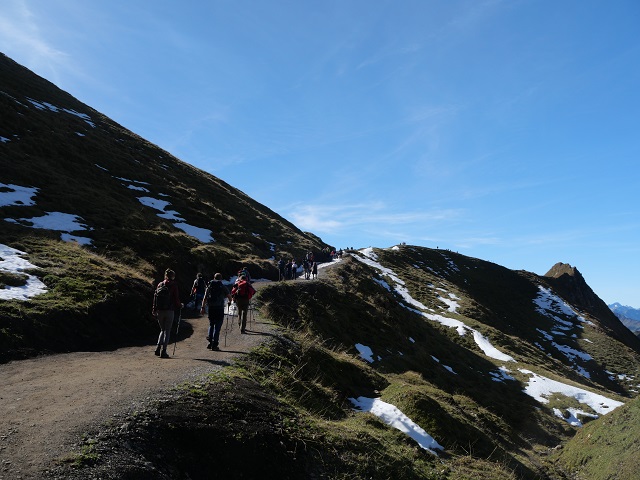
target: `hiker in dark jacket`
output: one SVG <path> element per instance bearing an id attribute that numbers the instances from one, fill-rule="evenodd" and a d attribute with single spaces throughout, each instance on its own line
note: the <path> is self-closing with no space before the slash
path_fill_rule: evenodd
<path id="1" fill-rule="evenodd" d="M 287 280 L 291 278 L 292 262 L 290 259 L 286 264 L 285 267 L 285 280 Z"/>
<path id="2" fill-rule="evenodd" d="M 153 304 L 152 313 L 157 319 L 160 329 L 155 355 L 165 358 L 169 358 L 167 351 L 171 329 L 173 323 L 176 309 L 178 312 L 183 306 L 180 301 L 178 287 L 175 281 L 175 272 L 168 268 L 165 272 L 164 280 L 158 284 L 155 291 Z"/>
<path id="3" fill-rule="evenodd" d="M 251 281 L 251 277 L 250 275 L 247 267 L 245 266 L 243 266 L 238 273 L 238 281 L 241 276 L 244 276 L 247 281 L 251 283 L 254 283 Z"/>
<path id="4" fill-rule="evenodd" d="M 231 294 L 235 302 L 238 311 L 241 333 L 246 333 L 246 326 L 249 303 L 256 291 L 244 275 L 241 275 L 231 291 Z"/>
<path id="5" fill-rule="evenodd" d="M 213 280 L 207 285 L 201 305 L 200 313 L 205 314 L 205 304 L 208 304 L 208 308 L 209 328 L 207 337 L 208 343 L 207 348 L 213 350 L 219 350 L 219 339 L 224 317 L 225 299 L 230 303 L 232 299 L 230 292 L 222 282 L 222 274 L 216 273 Z"/>
<path id="6" fill-rule="evenodd" d="M 198 310 L 203 300 L 207 284 L 203 277 L 203 273 L 198 273 L 196 278 L 194 281 L 191 294 L 194 296 L 194 305 L 193 309 Z"/>
<path id="7" fill-rule="evenodd" d="M 279 276 L 279 280 L 283 280 L 285 277 L 285 262 L 281 257 L 277 265 L 278 266 Z"/>

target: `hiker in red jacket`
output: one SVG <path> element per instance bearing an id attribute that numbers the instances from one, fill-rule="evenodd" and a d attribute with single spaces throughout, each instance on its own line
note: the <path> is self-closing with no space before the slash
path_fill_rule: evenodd
<path id="1" fill-rule="evenodd" d="M 178 287 L 175 281 L 175 272 L 168 268 L 165 272 L 164 280 L 158 284 L 155 291 L 153 304 L 152 313 L 157 319 L 160 329 L 155 355 L 165 358 L 169 358 L 167 351 L 171 329 L 173 323 L 175 312 L 180 310 L 183 306 L 180 301 Z"/>
<path id="2" fill-rule="evenodd" d="M 248 280 L 244 275 L 241 275 L 232 289 L 231 294 L 235 302 L 238 311 L 240 327 L 241 327 L 241 333 L 246 333 L 246 326 L 248 310 L 250 300 L 256 291 Z"/>

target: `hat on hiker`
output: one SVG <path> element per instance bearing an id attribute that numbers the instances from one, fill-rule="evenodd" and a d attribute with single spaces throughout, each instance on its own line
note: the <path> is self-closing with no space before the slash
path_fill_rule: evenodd
<path id="1" fill-rule="evenodd" d="M 214 275 L 214 279 L 217 280 L 221 280 L 222 278 L 222 277 L 221 273 L 217 273 Z"/>

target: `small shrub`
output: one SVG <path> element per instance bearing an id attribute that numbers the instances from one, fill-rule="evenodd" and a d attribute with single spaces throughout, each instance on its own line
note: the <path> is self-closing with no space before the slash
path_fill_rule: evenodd
<path id="1" fill-rule="evenodd" d="M 20 287 L 26 285 L 28 277 L 27 275 L 3 271 L 0 271 L 0 288 L 11 287 Z"/>

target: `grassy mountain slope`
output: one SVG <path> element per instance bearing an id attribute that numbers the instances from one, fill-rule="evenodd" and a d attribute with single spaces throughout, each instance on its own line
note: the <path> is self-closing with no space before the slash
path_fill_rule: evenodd
<path id="1" fill-rule="evenodd" d="M 32 189 L 32 204 L 23 202 L 0 206 L 0 243 L 28 253 L 30 262 L 42 268 L 38 274 L 49 288 L 48 294 L 23 303 L 0 301 L 0 350 L 4 359 L 49 350 L 63 350 L 114 345 L 123 338 L 137 338 L 155 328 L 148 314 L 152 282 L 161 280 L 164 269 L 173 267 L 185 297 L 198 270 L 210 278 L 217 271 L 230 278 L 242 264 L 249 264 L 255 277 L 278 277 L 271 257 L 300 257 L 310 249 L 320 255 L 326 246 L 314 235 L 302 232 L 282 217 L 221 180 L 183 162 L 127 130 L 0 53 L 0 194 L 20 188 Z M 73 216 L 77 223 L 61 231 L 50 228 L 31 228 L 35 222 L 49 218 L 51 214 Z M 111 317 L 115 307 L 119 317 L 111 321 L 108 335 L 95 335 L 105 316 Z M 87 249 L 72 245 L 61 240 L 63 233 L 92 243 Z M 65 318 L 63 342 L 51 342 L 51 331 L 60 327 L 57 318 Z M 214 241 L 201 241 L 208 234 Z"/>
<path id="2" fill-rule="evenodd" d="M 490 263 L 449 252 L 413 247 L 375 251 L 377 261 L 392 273 L 381 271 L 349 258 L 324 282 L 303 284 L 278 284 L 260 293 L 268 315 L 289 329 L 298 344 L 287 348 L 291 365 L 283 369 L 272 368 L 273 354 L 257 361 L 257 378 L 268 378 L 263 384 L 297 408 L 319 429 L 321 439 L 337 430 L 350 432 L 339 463 L 360 479 L 372 474 L 362 464 L 378 472 L 373 478 L 388 478 L 385 469 L 393 470 L 394 461 L 381 456 L 378 462 L 362 455 L 373 440 L 392 443 L 408 478 L 561 478 L 565 475 L 546 460 L 548 455 L 573 435 L 576 429 L 557 415 L 579 406 L 587 412 L 591 411 L 572 397 L 554 393 L 544 405 L 522 391 L 530 380 L 522 370 L 529 370 L 567 384 L 622 401 L 636 395 L 635 383 L 627 379 L 639 375 L 640 359 L 638 344 L 629 346 L 610 335 L 599 319 L 586 310 L 580 312 L 586 321 L 576 321 L 561 334 L 566 344 L 591 356 L 590 360 L 571 360 L 547 332 L 557 329 L 558 321 L 535 307 L 539 286 L 549 288 L 549 278 L 509 270 Z M 350 412 L 348 397 L 377 396 L 401 409 L 446 448 L 438 460 L 425 453 L 411 460 L 411 440 L 396 438 L 397 432 L 385 430 L 384 440 L 380 440 L 369 416 Z M 496 348 L 512 356 L 516 362 L 497 361 L 485 355 L 471 337 L 414 312 L 396 290 L 384 288 L 396 282 L 392 276 L 398 276 L 413 299 L 447 318 L 459 320 L 488 337 Z M 358 359 L 357 343 L 369 345 L 375 359 L 371 365 Z M 513 380 L 497 381 L 496 370 L 506 365 Z M 454 295 L 460 307 L 454 313 L 447 302 Z M 626 373 L 630 377 L 622 378 L 606 372 Z M 418 471 L 409 469 L 419 463 Z"/>
<path id="3" fill-rule="evenodd" d="M 61 471 L 82 478 L 90 472 L 109 478 L 129 478 L 153 471 L 151 478 L 207 478 L 202 466 L 215 463 L 222 474 L 239 478 L 255 475 L 254 465 L 243 458 L 263 458 L 265 449 L 274 449 L 278 461 L 262 460 L 273 478 L 514 479 L 570 479 L 574 463 L 591 458 L 572 437 L 581 430 L 566 421 L 571 408 L 596 413 L 574 397 L 556 392 L 548 397 L 549 403 L 542 403 L 523 392 L 532 379 L 527 371 L 618 401 L 626 401 L 636 395 L 634 382 L 601 371 L 605 369 L 637 377 L 640 366 L 640 350 L 614 339 L 587 310 L 574 317 L 572 328 L 562 332 L 566 343 L 592 356 L 582 364 L 571 361 L 555 344 L 561 334 L 549 335 L 560 321 L 535 306 L 540 286 L 547 288 L 548 277 L 507 270 L 497 265 L 445 251 L 414 247 L 374 251 L 378 263 L 388 270 L 383 272 L 362 261 L 366 257 L 356 253 L 330 269 L 322 281 L 279 282 L 265 287 L 260 292 L 261 313 L 281 326 L 281 334 L 222 375 L 215 375 L 202 385 L 184 392 L 177 401 L 163 402 L 125 421 L 127 429 L 115 424 L 98 436 L 101 440 L 91 445 L 99 459 L 89 466 Z M 399 408 L 445 448 L 437 456 L 422 449 L 405 434 L 385 425 L 377 416 L 354 411 L 349 398 L 376 397 Z M 385 288 L 401 280 L 412 298 L 442 317 L 459 321 L 481 332 L 497 349 L 512 356 L 515 361 L 501 361 L 484 354 L 471 334 L 460 335 L 457 330 L 423 315 L 393 288 Z M 156 452 L 173 436 L 197 435 L 183 448 L 173 448 L 169 464 L 158 464 Z M 618 416 L 617 410 L 597 419 L 580 417 L 593 430 Z M 355 345 L 364 344 L 373 350 L 373 362 L 364 361 Z M 633 456 L 621 457 L 619 471 L 632 467 Z M 115 461 L 123 470 L 114 476 L 107 476 Z M 508 367 L 510 379 L 500 376 L 499 367 Z M 191 411 L 204 418 L 195 428 Z M 606 455 L 613 458 L 618 447 L 612 445 Z M 558 451 L 579 456 L 558 458 Z M 455 297 L 458 308 L 453 310 L 448 300 Z M 117 447 L 125 441 L 130 448 Z"/>
<path id="4" fill-rule="evenodd" d="M 354 253 L 327 271 L 324 280 L 273 283 L 260 290 L 261 314 L 281 327 L 277 336 L 234 366 L 195 385 L 185 385 L 169 401 L 160 400 L 116 425 L 114 420 L 89 439 L 71 462 L 51 471 L 52 478 L 209 478 L 213 464 L 221 475 L 250 478 L 259 474 L 274 478 L 569 479 L 579 468 L 592 478 L 609 478 L 596 455 L 580 445 L 593 441 L 594 447 L 605 442 L 613 425 L 633 417 L 640 363 L 640 341 L 621 327 L 575 269 L 560 264 L 542 277 L 443 250 L 405 246 Z M 0 55 L 0 195 L 29 187 L 32 201 L 0 205 L 0 243 L 24 251 L 49 291 L 26 301 L 0 300 L 0 350 L 3 360 L 49 351 L 101 348 L 147 340 L 157 329 L 149 314 L 151 286 L 168 266 L 176 270 L 184 293 L 198 270 L 230 276 L 245 262 L 256 277 L 277 277 L 270 257 L 300 256 L 309 249 L 321 254 L 326 245 L 227 184 L 172 157 L 8 59 Z M 376 397 L 399 408 L 445 449 L 436 455 L 419 447 L 416 442 L 370 413 L 355 412 L 349 398 Z M 626 473 L 632 458 L 623 454 L 630 445 L 621 427 L 606 455 L 619 458 L 618 473 Z M 32 227 L 52 214 L 73 216 L 75 223 L 62 229 Z M 544 383 L 567 385 L 579 394 L 556 391 L 538 396 L 530 390 Z M 0 273 L 0 284 L 21 284 L 23 276 Z M 603 417 L 604 404 L 628 403 Z M 584 398 L 601 394 L 600 404 L 585 404 Z M 574 416 L 586 425 L 582 430 L 568 423 Z M 370 361 L 364 360 L 363 345 L 373 353 Z M 89 246 L 62 240 L 70 235 Z"/>
<path id="5" fill-rule="evenodd" d="M 600 420 L 589 424 L 582 429 L 561 449 L 551 457 L 560 471 L 567 472 L 568 477 L 578 480 L 614 478 L 625 479 L 632 479 L 638 477 L 637 459 L 640 452 L 640 401 L 636 398 Z"/>

